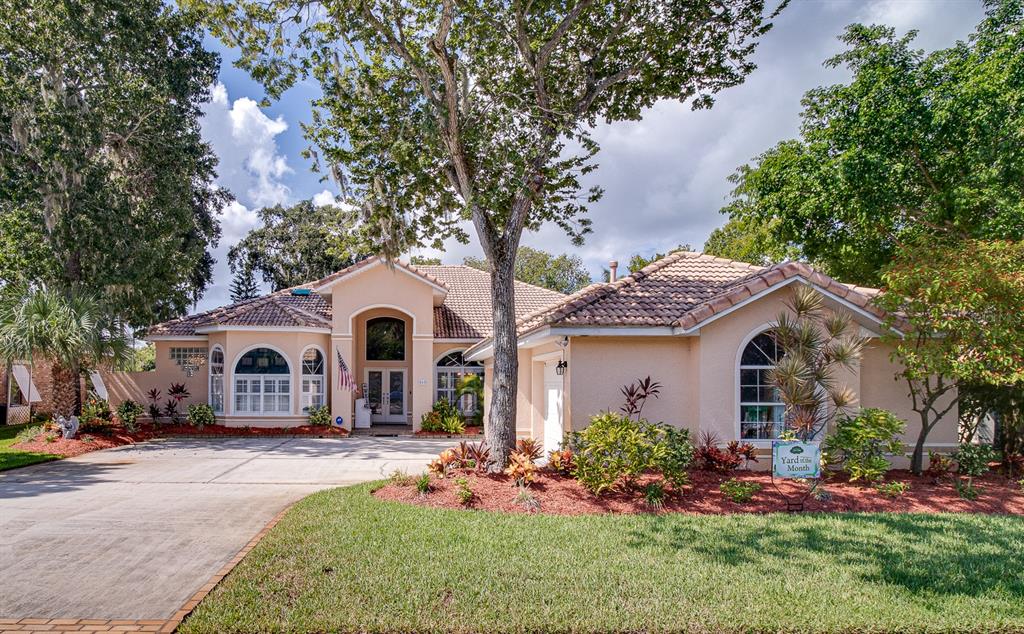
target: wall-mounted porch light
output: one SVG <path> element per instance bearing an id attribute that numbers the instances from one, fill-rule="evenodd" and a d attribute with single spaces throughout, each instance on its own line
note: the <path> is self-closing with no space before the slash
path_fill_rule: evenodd
<path id="1" fill-rule="evenodd" d="M 568 337 L 566 336 L 557 342 L 557 343 L 562 350 L 561 354 L 562 358 L 556 366 L 555 371 L 558 376 L 564 376 L 565 372 L 568 367 L 568 364 L 565 358 L 565 350 L 569 342 Z"/>

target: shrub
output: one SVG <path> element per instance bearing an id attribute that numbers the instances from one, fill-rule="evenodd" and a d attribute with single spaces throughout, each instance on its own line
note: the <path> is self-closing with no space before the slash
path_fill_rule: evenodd
<path id="1" fill-rule="evenodd" d="M 455 405 L 451 404 L 445 398 L 434 403 L 432 410 L 424 414 L 421 419 L 421 430 L 429 432 L 441 432 L 453 434 L 462 434 L 465 430 L 464 418 Z"/>
<path id="2" fill-rule="evenodd" d="M 950 473 L 953 467 L 953 459 L 946 455 L 933 451 L 929 451 L 929 463 L 925 473 L 932 478 L 936 482 Z"/>
<path id="3" fill-rule="evenodd" d="M 456 463 L 454 468 L 482 471 L 486 469 L 490 456 L 489 450 L 484 442 L 472 443 L 462 441 L 452 450 L 456 459 Z"/>
<path id="4" fill-rule="evenodd" d="M 700 434 L 700 441 L 695 453 L 697 459 L 702 469 L 716 472 L 727 473 L 736 469 L 744 462 L 744 456 L 739 453 L 739 444 L 735 445 L 737 451 L 731 451 L 732 443 L 724 450 L 719 447 L 719 438 L 711 432 L 705 431 Z"/>
<path id="5" fill-rule="evenodd" d="M 117 417 L 126 430 L 132 433 L 138 431 L 137 420 L 144 410 L 141 405 L 130 399 L 126 399 L 117 406 Z"/>
<path id="6" fill-rule="evenodd" d="M 46 443 L 51 443 L 56 442 L 57 438 L 58 437 L 54 434 L 49 434 L 45 435 L 44 439 Z"/>
<path id="7" fill-rule="evenodd" d="M 970 480 L 965 481 L 958 479 L 954 481 L 954 486 L 959 496 L 964 499 L 971 501 L 977 500 L 978 494 L 977 489 L 975 488 Z"/>
<path id="8" fill-rule="evenodd" d="M 649 471 L 659 473 L 675 487 L 687 483 L 686 470 L 693 461 L 693 448 L 689 441 L 688 431 L 661 424 L 653 424 L 643 420 L 635 420 L 624 414 L 605 412 L 591 418 L 590 425 L 581 431 L 572 433 L 568 443 L 573 455 L 573 476 L 592 493 L 600 494 L 618 487 L 629 488 L 638 476 Z"/>
<path id="9" fill-rule="evenodd" d="M 389 482 L 398 486 L 412 486 L 416 484 L 416 478 L 397 468 L 389 475 Z"/>
<path id="10" fill-rule="evenodd" d="M 885 497 L 894 498 L 901 497 L 911 488 L 909 483 L 901 482 L 890 482 L 886 483 L 877 483 L 874 488 Z"/>
<path id="11" fill-rule="evenodd" d="M 44 425 L 40 424 L 38 425 L 33 425 L 25 428 L 18 432 L 15 437 L 15 444 L 32 442 L 35 438 L 44 433 L 45 429 Z"/>
<path id="12" fill-rule="evenodd" d="M 109 404 L 106 400 L 92 394 L 83 404 L 81 415 L 79 418 L 80 424 L 79 430 L 83 432 L 101 432 L 110 428 L 112 422 L 112 413 Z"/>
<path id="13" fill-rule="evenodd" d="M 522 506 L 528 511 L 532 512 L 536 512 L 540 511 L 541 505 L 539 501 L 528 488 L 524 486 L 519 486 L 515 501 Z"/>
<path id="14" fill-rule="evenodd" d="M 429 473 L 425 472 L 415 479 L 415 485 L 417 490 L 420 495 L 427 495 L 432 489 L 432 487 Z"/>
<path id="15" fill-rule="evenodd" d="M 170 399 L 164 408 L 165 414 L 171 418 L 173 422 L 180 422 L 181 408 L 181 402 L 190 397 L 190 392 L 184 384 L 180 383 L 174 383 L 167 389 L 167 394 Z M 170 405 L 173 401 L 173 407 Z"/>
<path id="16" fill-rule="evenodd" d="M 148 406 L 149 415 L 150 415 L 155 424 L 161 415 L 161 410 L 159 403 L 161 396 L 161 391 L 155 388 L 151 388 L 147 393 L 147 396 L 150 402 Z"/>
<path id="17" fill-rule="evenodd" d="M 957 465 L 957 472 L 962 476 L 967 476 L 968 484 L 972 484 L 973 477 L 977 477 L 983 475 L 989 471 L 989 463 L 997 459 L 997 455 L 990 445 L 979 444 L 961 444 L 954 455 Z"/>
<path id="18" fill-rule="evenodd" d="M 515 484 L 522 488 L 528 486 L 535 480 L 538 468 L 529 454 L 516 450 L 511 452 L 508 465 L 503 473 L 509 476 Z"/>
<path id="19" fill-rule="evenodd" d="M 456 480 L 456 489 L 455 493 L 457 499 L 462 506 L 470 506 L 475 498 L 475 495 L 468 483 L 466 478 L 463 477 Z"/>
<path id="20" fill-rule="evenodd" d="M 453 449 L 446 449 L 441 452 L 437 458 L 428 464 L 428 471 L 437 475 L 442 478 L 447 476 L 451 471 L 459 466 L 459 459 Z"/>
<path id="21" fill-rule="evenodd" d="M 207 425 L 211 425 L 215 423 L 215 415 L 211 406 L 207 404 L 193 404 L 188 406 L 187 413 L 187 419 L 189 424 L 201 430 Z"/>
<path id="22" fill-rule="evenodd" d="M 573 452 L 569 449 L 549 451 L 548 468 L 553 471 L 565 475 L 569 475 L 572 471 L 574 467 L 573 458 Z"/>
<path id="23" fill-rule="evenodd" d="M 524 438 L 517 441 L 516 446 L 516 451 L 527 455 L 531 461 L 535 461 L 541 457 L 543 452 L 542 444 L 538 441 L 532 438 Z"/>
<path id="24" fill-rule="evenodd" d="M 308 410 L 308 423 L 313 426 L 327 426 L 331 425 L 330 410 L 328 405 L 322 405 L 318 407 L 310 407 Z"/>
<path id="25" fill-rule="evenodd" d="M 738 456 L 742 459 L 742 469 L 749 469 L 749 462 L 758 462 L 756 455 L 756 447 L 751 443 L 740 443 L 739 441 L 733 440 L 728 443 L 726 449 L 727 453 Z"/>
<path id="26" fill-rule="evenodd" d="M 905 430 L 905 423 L 887 410 L 872 408 L 864 408 L 854 417 L 844 417 L 838 421 L 834 433 L 825 440 L 824 447 L 829 462 L 838 466 L 849 475 L 850 481 L 863 480 L 869 482 L 881 481 L 891 466 L 888 460 L 884 457 L 886 453 L 893 454 L 902 452 L 903 446 L 898 437 Z"/>
<path id="27" fill-rule="evenodd" d="M 664 506 L 664 501 L 666 496 L 666 492 L 663 483 L 655 481 L 646 485 L 644 492 L 644 501 L 647 506 L 654 510 L 661 510 Z"/>
<path id="28" fill-rule="evenodd" d="M 761 485 L 755 482 L 746 482 L 733 478 L 721 484 L 719 488 L 725 497 L 735 503 L 745 503 L 750 501 L 756 493 L 762 489 Z"/>

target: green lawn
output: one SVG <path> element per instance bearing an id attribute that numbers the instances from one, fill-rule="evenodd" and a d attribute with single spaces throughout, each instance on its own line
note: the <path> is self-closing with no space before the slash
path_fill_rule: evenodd
<path id="1" fill-rule="evenodd" d="M 60 457 L 55 455 L 42 453 L 22 451 L 10 448 L 16 441 L 17 433 L 31 425 L 28 424 L 20 425 L 0 425 L 0 471 L 56 459 Z"/>
<path id="2" fill-rule="evenodd" d="M 1024 629 L 1024 518 L 974 515 L 616 516 L 557 517 L 432 510 L 376 500 L 369 495 L 372 484 L 321 492 L 302 500 L 198 607 L 182 628 L 183 632 L 356 631 L 693 631 L 987 631 Z"/>

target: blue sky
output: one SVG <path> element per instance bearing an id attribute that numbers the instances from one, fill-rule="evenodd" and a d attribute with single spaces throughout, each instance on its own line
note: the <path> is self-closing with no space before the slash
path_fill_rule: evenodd
<path id="1" fill-rule="evenodd" d="M 782 140 L 796 135 L 802 94 L 812 87 L 845 81 L 844 70 L 823 68 L 822 61 L 841 50 L 837 38 L 845 25 L 856 22 L 889 24 L 901 32 L 918 29 L 917 45 L 930 51 L 967 37 L 984 14 L 979 0 L 794 0 L 763 40 L 754 58 L 758 67 L 741 86 L 720 93 L 713 110 L 693 112 L 685 103 L 661 102 L 649 110 L 641 121 L 599 126 L 594 135 L 602 146 L 598 169 L 587 184 L 601 184 L 606 196 L 589 211 L 595 227 L 584 246 L 576 249 L 556 226 L 525 234 L 523 244 L 555 252 L 579 253 L 595 278 L 609 259 L 627 260 L 633 253 L 648 254 L 688 243 L 699 249 L 711 231 L 725 222 L 719 211 L 731 187 L 726 178 L 740 165 Z M 222 69 L 212 102 L 207 105 L 202 132 L 220 158 L 219 184 L 233 191 L 237 201 L 222 212 L 223 238 L 214 255 L 218 261 L 214 282 L 199 303 L 200 310 L 228 303 L 227 249 L 256 224 L 255 210 L 262 206 L 313 198 L 326 203 L 338 190 L 332 182 L 322 182 L 300 153 L 306 146 L 300 123 L 309 120 L 310 102 L 319 92 L 314 83 L 299 84 L 265 109 L 257 106 L 265 93 L 246 73 L 232 66 L 237 54 L 211 38 L 207 45 L 222 54 Z M 479 255 L 479 247 L 450 242 L 440 255 L 445 263 L 459 263 L 465 255 Z"/>

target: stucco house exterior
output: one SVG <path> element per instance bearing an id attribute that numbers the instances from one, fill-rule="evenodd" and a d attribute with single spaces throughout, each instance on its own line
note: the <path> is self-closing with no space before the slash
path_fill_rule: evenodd
<path id="1" fill-rule="evenodd" d="M 590 286 L 569 296 L 518 282 L 515 290 L 519 348 L 517 435 L 540 438 L 553 449 L 567 431 L 583 428 L 592 414 L 621 406 L 621 387 L 648 375 L 662 384 L 660 398 L 647 402 L 645 418 L 718 435 L 721 440 L 743 439 L 766 448 L 781 429 L 782 408 L 766 385 L 766 373 L 779 353 L 765 333 L 798 283 L 812 286 L 824 295 L 828 310 L 847 311 L 870 343 L 858 366 L 841 378 L 857 394 L 860 406 L 888 408 L 907 422 L 906 442 L 912 443 L 920 429 L 904 383 L 898 382 L 888 347 L 881 340 L 884 316 L 871 302 L 877 290 L 842 284 L 798 262 L 762 267 L 691 252 L 675 252 L 628 277 Z M 403 424 L 418 430 L 420 418 L 439 397 L 451 398 L 453 381 L 463 372 L 484 373 L 485 402 L 492 384 L 489 275 L 465 266 L 417 266 L 371 258 L 321 280 L 245 302 L 156 325 L 147 333 L 157 350 L 157 371 L 148 373 L 116 373 L 107 380 L 115 401 L 131 394 L 142 403 L 149 387 L 165 388 L 171 381 L 186 382 L 195 401 L 213 405 L 221 422 L 230 425 L 295 425 L 305 422 L 305 407 L 326 402 L 345 427 L 352 427 L 356 395 L 371 401 L 373 424 Z M 930 448 L 947 449 L 957 444 L 956 409 L 930 434 Z M 339 383 L 339 357 L 351 373 L 360 394 Z M 463 402 L 468 410 L 481 405 Z"/>

